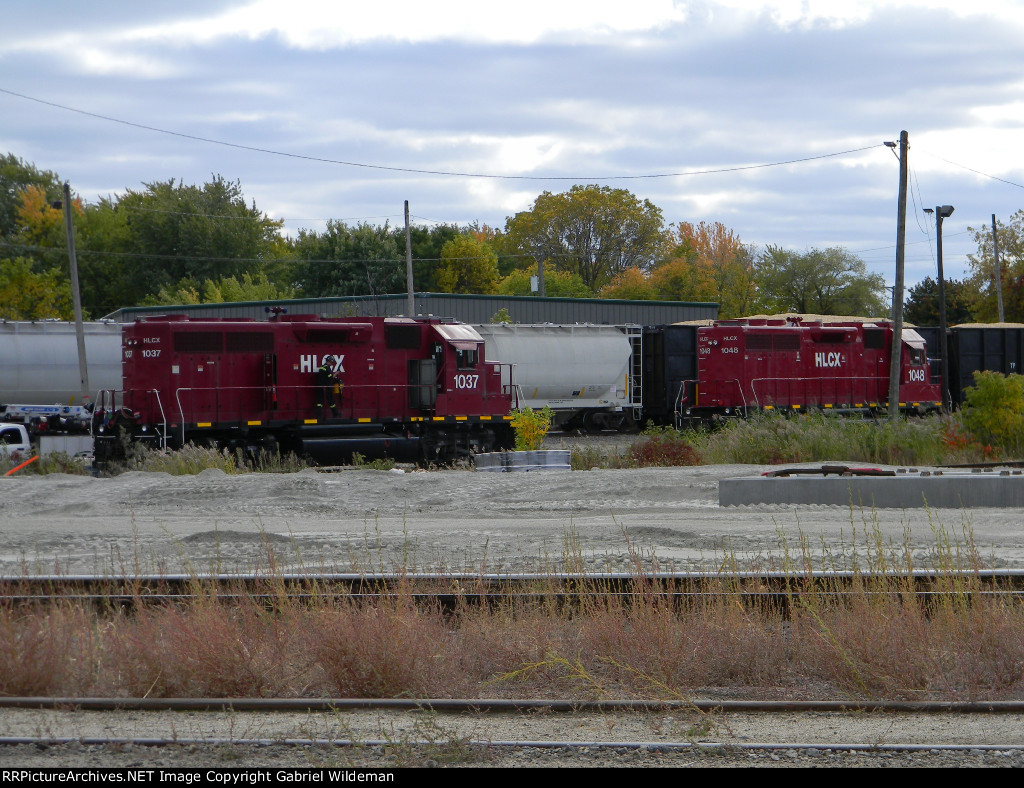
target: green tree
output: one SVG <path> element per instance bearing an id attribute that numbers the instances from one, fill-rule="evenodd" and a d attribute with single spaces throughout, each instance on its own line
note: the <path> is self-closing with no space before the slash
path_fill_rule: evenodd
<path id="1" fill-rule="evenodd" d="M 580 298 L 589 298 L 594 296 L 593 292 L 589 289 L 578 274 L 562 271 L 552 270 L 545 268 L 545 288 L 547 297 Z M 531 278 L 536 275 L 535 270 L 517 269 L 511 272 L 499 282 L 497 292 L 503 295 L 518 296 L 533 296 L 537 295 L 531 288 Z"/>
<path id="2" fill-rule="evenodd" d="M 73 315 L 71 288 L 69 278 L 57 270 L 35 271 L 31 262 L 24 258 L 0 259 L 0 318 L 11 320 L 59 319 L 70 320 Z"/>
<path id="3" fill-rule="evenodd" d="M 757 282 L 763 308 L 769 311 L 881 317 L 888 311 L 884 302 L 885 282 L 881 275 L 869 273 L 863 261 L 852 253 L 840 248 L 814 249 L 799 253 L 770 245 L 763 253 L 757 269 Z"/>
<path id="4" fill-rule="evenodd" d="M 352 227 L 343 222 L 330 220 L 324 232 L 300 230 L 294 249 L 299 262 L 296 269 L 296 280 L 302 297 L 372 295 L 405 292 L 404 244 L 400 253 L 397 237 L 386 223 L 382 228 L 364 223 Z"/>
<path id="5" fill-rule="evenodd" d="M 41 188 L 48 203 L 60 199 L 62 194 L 62 182 L 56 173 L 39 168 L 9 153 L 0 158 L 0 239 L 11 239 L 18 233 L 17 211 L 21 201 L 22 192 L 29 186 L 36 186 Z"/>
<path id="6" fill-rule="evenodd" d="M 1024 210 L 1017 210 L 1006 224 L 997 220 L 998 247 L 1002 277 L 1001 283 L 1006 321 L 1024 323 Z M 991 225 L 978 228 L 968 227 L 978 245 L 977 253 L 968 255 L 971 273 L 967 281 L 972 297 L 972 311 L 975 318 L 983 322 L 993 322 L 998 319 L 998 310 L 992 232 Z"/>
<path id="7" fill-rule="evenodd" d="M 255 275 L 243 274 L 240 279 L 235 277 L 227 277 L 216 280 L 205 280 L 201 284 L 192 279 L 183 279 L 173 287 L 163 287 L 155 294 L 145 300 L 146 305 L 177 305 L 255 301 L 268 301 L 294 298 L 294 291 L 287 288 L 283 289 L 269 280 L 266 274 L 261 272 Z"/>
<path id="8" fill-rule="evenodd" d="M 634 267 L 646 272 L 651 267 L 663 242 L 663 220 L 661 210 L 648 200 L 640 200 L 627 190 L 594 185 L 578 186 L 559 194 L 545 192 L 536 199 L 531 209 L 517 214 L 506 221 L 505 235 L 510 246 L 536 262 L 541 261 L 560 270 L 578 274 L 593 293 L 610 282 L 617 274 Z"/>
<path id="9" fill-rule="evenodd" d="M 1006 450 L 1014 457 L 1020 457 L 1024 451 L 1024 376 L 1016 374 L 1004 375 L 991 371 L 976 371 L 974 375 L 975 385 L 964 389 L 964 404 L 961 413 L 964 425 L 981 443 L 1000 447 Z"/>
<path id="10" fill-rule="evenodd" d="M 441 258 L 436 275 L 436 281 L 439 292 L 454 293 L 494 294 L 497 290 L 498 277 L 497 256 L 486 243 L 471 235 L 461 235 L 449 241 L 442 247 Z"/>
<path id="11" fill-rule="evenodd" d="M 201 187 L 171 181 L 148 183 L 143 191 L 129 191 L 117 201 L 116 210 L 124 213 L 127 249 L 135 258 L 124 272 L 129 281 L 128 291 L 132 300 L 141 301 L 145 296 L 186 278 L 201 280 L 256 273 L 264 269 L 264 262 L 273 252 L 280 237 L 281 222 L 272 220 L 255 207 L 246 205 L 240 184 L 216 175 Z"/>
<path id="12" fill-rule="evenodd" d="M 936 326 L 940 324 L 939 311 L 938 282 L 929 276 L 908 289 L 908 296 L 905 302 L 904 315 L 905 320 L 919 326 Z M 955 325 L 971 321 L 971 292 L 966 282 L 953 279 L 945 281 L 946 313 L 947 325 Z"/>
<path id="13" fill-rule="evenodd" d="M 94 204 L 87 204 L 81 217 L 75 217 L 76 240 L 83 306 L 93 315 L 100 316 L 108 314 L 121 307 L 140 304 L 145 294 L 132 284 L 136 279 L 132 272 L 137 260 L 128 251 L 131 247 L 125 211 L 118 211 L 115 198 L 107 197 Z"/>
<path id="14" fill-rule="evenodd" d="M 462 230 L 455 224 L 437 224 L 429 227 L 412 225 L 410 229 L 410 237 L 413 262 L 414 287 L 417 292 L 433 292 L 438 290 L 436 276 L 441 257 L 441 251 L 444 245 L 462 234 Z M 405 252 L 405 234 L 404 227 L 397 227 L 392 230 L 395 241 L 395 249 L 404 262 Z M 404 292 L 406 288 L 404 276 L 398 292 Z"/>
<path id="15" fill-rule="evenodd" d="M 599 293 L 600 298 L 635 300 L 655 300 L 656 292 L 649 279 L 639 268 L 630 268 L 614 277 L 610 283 L 601 289 Z"/>

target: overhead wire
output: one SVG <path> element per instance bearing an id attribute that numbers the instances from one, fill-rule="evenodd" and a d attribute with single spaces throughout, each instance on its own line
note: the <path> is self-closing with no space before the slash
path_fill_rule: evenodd
<path id="1" fill-rule="evenodd" d="M 947 159 L 925 150 L 919 151 L 943 162 L 977 174 L 987 178 L 1007 184 L 1015 187 L 1024 189 L 1024 184 L 1019 183 L 1005 179 Z"/>
<path id="2" fill-rule="evenodd" d="M 878 147 L 883 143 L 845 150 L 787 160 L 711 169 L 629 175 L 578 176 L 520 175 L 435 170 L 375 164 L 301 154 L 242 144 L 171 130 L 101 114 L 38 98 L 0 87 L 1 93 L 73 113 L 152 132 L 226 147 L 277 156 L 328 164 L 395 172 L 440 176 L 506 180 L 602 181 L 654 179 L 735 172 L 783 166 L 837 157 L 865 151 Z"/>

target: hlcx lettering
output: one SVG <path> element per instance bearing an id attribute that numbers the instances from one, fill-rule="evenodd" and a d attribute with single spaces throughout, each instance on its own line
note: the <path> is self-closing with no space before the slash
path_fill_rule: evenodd
<path id="1" fill-rule="evenodd" d="M 840 367 L 842 364 L 842 355 L 837 352 L 817 352 L 815 355 L 815 367 L 822 368 L 829 368 Z"/>
<path id="2" fill-rule="evenodd" d="M 300 372 L 314 372 L 322 363 L 326 362 L 332 364 L 332 371 L 337 374 L 345 372 L 343 365 L 344 354 L 340 355 L 326 355 L 319 357 L 316 355 L 300 355 Z"/>

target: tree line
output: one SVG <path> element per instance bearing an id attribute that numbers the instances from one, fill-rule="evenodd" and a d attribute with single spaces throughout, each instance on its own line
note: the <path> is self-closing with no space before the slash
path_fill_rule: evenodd
<path id="1" fill-rule="evenodd" d="M 422 292 L 531 295 L 531 278 L 542 271 L 547 296 L 718 302 L 722 318 L 765 312 L 796 312 L 884 317 L 889 311 L 884 277 L 868 272 L 863 260 L 843 248 L 792 250 L 772 245 L 757 249 L 719 222 L 666 224 L 661 209 L 623 189 L 580 184 L 560 194 L 543 191 L 529 209 L 508 217 L 501 230 L 480 224 L 413 226 L 411 234 L 415 287 Z M 153 182 L 88 204 L 75 197 L 72 208 L 83 304 L 90 317 L 98 317 L 124 306 L 388 294 L 405 291 L 405 228 L 330 220 L 324 230 L 302 229 L 293 238 L 245 196 L 240 183 L 215 174 L 200 187 L 174 180 Z M 0 158 L 0 319 L 69 318 L 71 305 L 63 211 L 53 203 L 61 199 L 62 181 L 57 174 L 9 154 Z M 1024 319 L 1023 211 L 999 232 L 1009 319 Z M 978 230 L 979 253 L 970 259 L 978 281 L 948 283 L 947 296 L 978 320 L 991 311 L 985 277 L 991 230 Z M 937 322 L 910 316 L 915 306 L 924 314 L 937 303 L 926 281 L 909 291 L 908 321 Z"/>

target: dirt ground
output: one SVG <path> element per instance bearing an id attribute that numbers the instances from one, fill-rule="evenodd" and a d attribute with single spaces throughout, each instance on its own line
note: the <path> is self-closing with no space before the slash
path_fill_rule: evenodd
<path id="1" fill-rule="evenodd" d="M 878 533 L 895 550 L 910 549 L 917 567 L 929 567 L 943 531 L 965 552 L 970 537 L 985 566 L 1024 567 L 1024 524 L 1019 510 L 861 510 L 831 506 L 718 507 L 718 480 L 762 472 L 759 466 L 709 466 L 688 468 L 523 473 L 358 471 L 228 475 L 211 469 L 191 478 L 138 472 L 107 479 L 61 475 L 0 478 L 0 574 L 215 571 L 265 569 L 271 560 L 282 570 L 370 571 L 374 570 L 539 571 L 563 568 L 568 558 L 595 570 L 628 571 L 638 561 L 647 567 L 717 569 L 728 559 L 753 568 L 780 568 L 787 550 L 795 555 L 803 538 L 814 555 L 846 556 L 855 547 L 862 555 Z M 464 765 L 532 766 L 743 765 L 787 766 L 926 765 L 1021 765 L 1020 716 L 897 718 L 885 715 L 793 715 L 793 720 L 755 716 L 716 719 L 714 729 L 695 736 L 692 720 L 664 718 L 509 717 L 495 722 L 461 717 L 430 719 L 428 735 L 440 740 L 568 739 L 594 741 L 641 739 L 656 743 L 643 750 L 492 750 L 478 757 L 466 749 L 456 755 Z M 381 717 L 202 715 L 5 711 L 0 714 L 0 736 L 194 735 L 199 743 L 167 748 L 73 744 L 0 747 L 3 766 L 245 765 L 430 765 L 443 756 L 402 744 L 424 737 L 424 722 L 411 714 L 386 720 Z M 369 745 L 356 750 L 302 746 L 226 747 L 201 742 L 244 735 L 275 737 L 316 736 L 391 739 L 391 746 Z M 976 755 L 939 750 L 923 754 L 831 752 L 813 746 L 830 742 L 1006 745 L 1005 751 Z M 656 742 L 695 739 L 727 743 L 793 742 L 792 749 L 659 753 Z"/>
<path id="2" fill-rule="evenodd" d="M 644 566 L 665 569 L 715 569 L 727 558 L 753 568 L 779 568 L 787 550 L 793 555 L 803 538 L 814 556 L 848 554 L 854 544 L 861 552 L 877 533 L 896 550 L 911 549 L 916 567 L 930 566 L 939 530 L 963 546 L 970 539 L 986 567 L 1024 567 L 1024 519 L 1017 509 L 932 510 L 862 509 L 834 506 L 719 507 L 716 488 L 720 479 L 761 473 L 761 466 L 704 466 L 685 468 L 497 473 L 462 471 L 346 470 L 330 474 L 311 470 L 290 474 L 226 474 L 216 469 L 185 477 L 133 472 L 112 478 L 55 475 L 0 478 L 0 573 L 100 573 L 252 570 L 265 567 L 270 554 L 278 567 L 292 570 L 543 571 L 562 568 L 567 557 L 597 571 L 629 571 L 639 557 Z"/>

